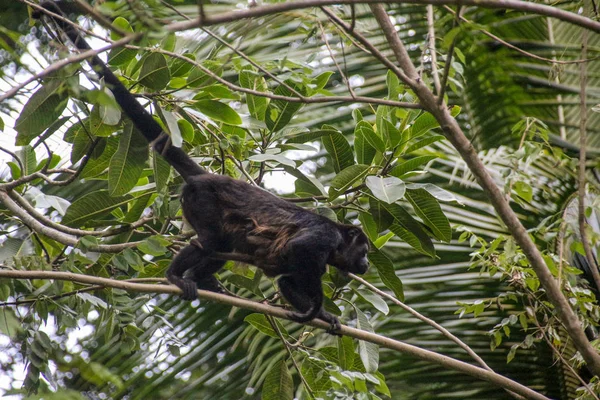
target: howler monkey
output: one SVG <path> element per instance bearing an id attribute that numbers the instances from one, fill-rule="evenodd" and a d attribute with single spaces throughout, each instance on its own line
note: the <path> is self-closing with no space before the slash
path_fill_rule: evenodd
<path id="1" fill-rule="evenodd" d="M 162 128 L 118 79 L 98 56 L 89 58 L 90 63 L 112 92 L 118 104 L 137 128 L 153 146 L 154 150 L 169 162 L 185 181 L 181 199 L 183 214 L 197 233 L 197 238 L 179 252 L 172 262 L 166 274 L 169 281 L 181 288 L 185 300 L 197 299 L 197 288 L 220 292 L 221 287 L 214 275 L 226 262 L 210 256 L 216 252 L 234 252 L 252 256 L 256 264 L 270 277 L 279 276 L 278 283 L 281 294 L 297 310 L 290 313 L 291 319 L 302 323 L 317 317 L 331 324 L 333 330 L 340 328 L 338 318 L 323 310 L 323 294 L 321 278 L 328 263 L 343 271 L 364 274 L 368 268 L 367 254 L 369 247 L 368 239 L 359 227 L 337 223 L 277 197 L 264 190 L 227 176 L 212 174 L 198 165 L 180 148 L 171 146 L 169 138 Z M 70 22 L 55 18 L 51 18 L 80 51 L 90 50 L 89 45 Z M 56 14 L 63 15 L 56 1 L 41 2 L 42 7 Z"/>

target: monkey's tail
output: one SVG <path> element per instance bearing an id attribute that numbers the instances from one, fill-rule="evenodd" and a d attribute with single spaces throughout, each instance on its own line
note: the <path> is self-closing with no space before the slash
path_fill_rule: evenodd
<path id="1" fill-rule="evenodd" d="M 182 176 L 187 183 L 191 176 L 209 173 L 193 161 L 183 150 L 170 145 L 167 135 L 162 128 L 113 73 L 110 68 L 96 55 L 89 58 L 88 61 L 99 76 L 103 78 L 123 112 L 128 116 L 136 128 L 154 147 Z M 72 23 L 50 16 L 57 25 L 68 37 L 73 44 L 81 51 L 87 51 L 92 49 Z M 52 13 L 64 16 L 61 8 L 55 1 L 47 0 L 39 4 Z M 33 13 L 33 17 L 39 19 L 44 14 L 38 11 Z"/>

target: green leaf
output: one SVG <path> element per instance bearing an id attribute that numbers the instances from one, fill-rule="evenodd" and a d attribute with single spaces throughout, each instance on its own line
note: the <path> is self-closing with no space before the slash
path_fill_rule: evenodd
<path id="1" fill-rule="evenodd" d="M 400 206 L 396 204 L 388 204 L 380 202 L 383 208 L 394 217 L 396 223 L 392 224 L 389 229 L 418 251 L 424 254 L 434 257 L 435 255 L 435 249 L 431 240 L 418 222 L 405 210 Z"/>
<path id="2" fill-rule="evenodd" d="M 68 226 L 82 226 L 86 221 L 109 213 L 116 208 L 127 204 L 132 200 L 132 196 L 111 197 L 106 190 L 101 190 L 88 193 L 77 199 L 71 204 L 61 222 Z"/>
<path id="3" fill-rule="evenodd" d="M 284 170 L 291 175 L 297 178 L 296 184 L 300 181 L 305 184 L 305 188 L 314 188 L 316 190 L 311 190 L 309 189 L 310 193 L 321 195 L 327 195 L 327 191 L 325 189 L 323 185 L 319 180 L 314 177 L 304 174 L 299 170 L 293 167 L 284 166 Z"/>
<path id="4" fill-rule="evenodd" d="M 342 133 L 336 130 L 335 132 L 327 136 L 323 136 L 322 139 L 323 144 L 330 156 L 332 160 L 335 172 L 339 172 L 354 164 L 354 157 L 352 151 L 348 142 Z"/>
<path id="5" fill-rule="evenodd" d="M 368 176 L 366 179 L 366 184 L 376 198 L 389 204 L 394 203 L 404 197 L 405 189 L 405 183 L 401 180 L 395 177 L 386 177 L 384 178 L 376 176 Z"/>
<path id="6" fill-rule="evenodd" d="M 382 232 L 389 228 L 394 221 L 394 217 L 383 207 L 383 203 L 374 198 L 370 198 L 369 203 L 371 215 L 377 226 L 377 232 Z"/>
<path id="7" fill-rule="evenodd" d="M 386 148 L 385 144 L 382 139 L 374 130 L 371 124 L 363 120 L 363 121 L 358 122 L 355 128 L 355 132 L 361 131 L 365 139 L 369 144 L 371 146 L 382 153 L 385 152 Z"/>
<path id="8" fill-rule="evenodd" d="M 414 122 L 411 128 L 411 138 L 415 138 L 423 135 L 432 129 L 439 127 L 439 123 L 432 114 L 428 112 L 425 112 L 419 116 Z"/>
<path id="9" fill-rule="evenodd" d="M 278 334 L 274 331 L 271 325 L 268 321 L 264 314 L 257 313 L 253 313 L 245 317 L 244 320 L 250 324 L 259 331 L 271 337 L 275 338 L 279 338 Z"/>
<path id="10" fill-rule="evenodd" d="M 37 165 L 36 156 L 35 151 L 32 146 L 28 145 L 23 147 L 17 151 L 17 155 L 24 167 L 25 171 L 21 171 L 23 175 L 27 175 L 31 174 L 36 171 Z"/>
<path id="11" fill-rule="evenodd" d="M 110 196 L 120 196 L 129 192 L 136 184 L 144 168 L 149 157 L 148 145 L 143 135 L 133 128 L 133 125 L 129 120 L 125 125 L 121 135 L 118 148 L 111 159 L 109 167 L 108 180 L 108 185 Z"/>
<path id="12" fill-rule="evenodd" d="M 242 120 L 238 113 L 228 105 L 215 100 L 207 100 L 199 100 L 194 102 L 192 106 L 195 109 L 199 111 L 208 117 L 214 120 L 233 125 L 242 125 Z"/>
<path id="13" fill-rule="evenodd" d="M 363 290 L 359 290 L 358 293 L 364 300 L 368 302 L 380 312 L 384 314 L 384 315 L 388 315 L 389 311 L 389 308 L 386 302 L 378 295 L 370 291 Z"/>
<path id="14" fill-rule="evenodd" d="M 265 378 L 263 385 L 261 399 L 264 400 L 293 400 L 294 396 L 293 391 L 293 383 L 291 375 L 286 365 L 285 360 L 280 360 L 270 369 Z"/>
<path id="15" fill-rule="evenodd" d="M 394 235 L 394 233 L 392 232 L 388 232 L 388 233 L 382 236 L 376 238 L 373 242 L 373 243 L 377 249 L 379 249 L 383 247 Z"/>
<path id="16" fill-rule="evenodd" d="M 376 267 L 379 276 L 384 285 L 393 292 L 396 297 L 401 301 L 404 301 L 404 295 L 402 282 L 395 273 L 393 262 L 382 252 L 376 249 L 373 249 L 369 252 L 368 257 L 369 261 Z"/>
<path id="17" fill-rule="evenodd" d="M 395 177 L 401 177 L 409 172 L 413 171 L 422 165 L 427 163 L 432 160 L 438 158 L 437 156 L 433 155 L 426 155 L 424 156 L 419 156 L 397 165 L 390 171 L 390 174 Z"/>
<path id="18" fill-rule="evenodd" d="M 368 373 L 374 373 L 377 371 L 379 364 L 379 349 L 377 345 L 366 341 L 359 340 L 359 352 L 360 358 Z M 361 310 L 355 307 L 357 318 L 357 328 L 369 332 L 374 332 L 367 318 Z"/>
<path id="19" fill-rule="evenodd" d="M 414 143 L 405 150 L 404 154 L 409 154 L 413 152 L 431 144 L 445 139 L 446 138 L 442 135 L 435 135 L 428 137 L 420 140 Z"/>
<path id="20" fill-rule="evenodd" d="M 192 63 L 185 60 L 188 59 L 193 62 L 197 59 L 193 53 L 187 52 L 181 55 L 186 59 L 176 58 L 174 59 L 171 65 L 170 72 L 172 77 L 181 77 L 185 75 L 192 69 L 193 65 Z"/>
<path id="21" fill-rule="evenodd" d="M 331 199 L 335 198 L 348 189 L 355 183 L 362 180 L 368 172 L 370 167 L 366 165 L 356 164 L 358 165 L 352 165 L 346 168 L 335 176 L 331 181 L 330 185 L 329 196 Z"/>
<path id="22" fill-rule="evenodd" d="M 84 168 L 81 175 L 83 178 L 87 178 L 94 177 L 104 172 L 108 167 L 110 163 L 112 157 L 117 150 L 119 141 L 119 138 L 114 136 L 106 139 L 106 143 L 104 149 L 101 154 L 95 159 L 90 159 Z"/>
<path id="23" fill-rule="evenodd" d="M 108 64 L 115 66 L 126 66 L 135 58 L 137 54 L 137 50 L 122 47 L 111 49 L 108 56 Z M 113 25 L 120 29 L 122 31 L 130 33 L 133 33 L 133 30 L 129 23 L 124 17 L 118 17 L 113 20 Z M 111 32 L 110 36 L 112 40 L 117 40 L 121 38 L 121 36 L 115 32 Z"/>
<path id="24" fill-rule="evenodd" d="M 146 239 L 136 246 L 137 248 L 144 253 L 154 256 L 160 256 L 165 254 L 168 250 L 167 246 L 171 244 L 169 241 L 158 235 L 154 235 Z"/>
<path id="25" fill-rule="evenodd" d="M 263 93 L 267 93 L 267 85 L 263 76 L 249 69 L 245 69 L 240 72 L 239 77 L 240 86 L 247 89 L 251 89 Z M 248 107 L 248 110 L 253 117 L 260 121 L 265 121 L 265 114 L 268 106 L 269 100 L 265 97 L 258 96 L 246 93 L 246 103 Z"/>
<path id="26" fill-rule="evenodd" d="M 528 202 L 531 202 L 533 198 L 533 190 L 531 186 L 527 183 L 523 181 L 518 181 L 513 184 L 513 189 L 517 195 L 523 199 Z"/>
<path id="27" fill-rule="evenodd" d="M 363 230 L 367 235 L 371 241 L 376 240 L 378 235 L 378 230 L 377 225 L 371 214 L 364 212 L 360 212 L 358 218 L 361 223 Z"/>
<path id="28" fill-rule="evenodd" d="M 420 184 L 412 183 L 407 185 L 407 189 L 414 190 L 419 189 L 423 189 L 430 193 L 434 197 L 438 200 L 445 202 L 456 202 L 462 205 L 462 203 L 458 197 L 452 193 L 441 188 L 433 184 L 428 183 L 426 184 Z"/>
<path id="29" fill-rule="evenodd" d="M 167 185 L 171 172 L 171 167 L 169 163 L 161 156 L 157 153 L 154 153 L 152 159 L 152 163 L 154 174 L 154 178 L 156 186 L 157 191 L 160 192 L 164 191 L 167 187 Z"/>
<path id="30" fill-rule="evenodd" d="M 17 132 L 16 145 L 21 146 L 28 144 L 36 137 L 58 119 L 67 105 L 68 96 L 66 91 L 61 90 L 62 80 L 52 80 L 46 83 L 31 96 L 23 108 L 15 123 L 14 127 Z"/>
<path id="31" fill-rule="evenodd" d="M 354 364 L 355 352 L 354 347 L 354 343 L 353 339 L 347 336 L 342 336 L 337 338 L 338 360 L 339 367 L 345 370 L 350 370 Z"/>
<path id="32" fill-rule="evenodd" d="M 171 79 L 170 72 L 164 55 L 156 52 L 150 54 L 142 60 L 143 63 L 140 72 L 139 83 L 153 90 L 160 90 L 165 88 Z"/>
<path id="33" fill-rule="evenodd" d="M 367 140 L 365 136 L 366 131 L 368 130 L 358 129 L 355 128 L 354 135 L 354 149 L 356 156 L 357 163 L 361 164 L 370 165 L 375 157 L 377 150 Z"/>
<path id="34" fill-rule="evenodd" d="M 327 71 L 320 74 L 316 77 L 313 79 L 312 83 L 316 86 L 315 90 L 319 90 L 324 88 L 329 80 L 333 72 L 329 71 Z"/>
<path id="35" fill-rule="evenodd" d="M 320 130 L 295 133 L 291 136 L 287 137 L 286 144 L 301 143 L 305 143 L 309 141 L 314 141 L 324 136 L 328 136 L 337 132 L 336 130 L 330 130 L 324 129 L 326 130 Z"/>
<path id="36" fill-rule="evenodd" d="M 278 131 L 288 125 L 295 113 L 302 107 L 302 103 L 298 102 L 290 102 L 283 100 L 274 100 L 269 101 L 265 115 L 265 122 L 269 130 L 272 132 Z M 296 95 L 284 85 L 280 85 L 275 89 L 274 94 L 282 96 L 295 97 Z M 306 93 L 305 89 L 291 80 L 286 80 L 285 84 L 292 88 L 304 96 Z"/>
<path id="37" fill-rule="evenodd" d="M 258 154 L 250 156 L 248 159 L 252 161 L 259 162 L 274 161 L 286 166 L 294 168 L 297 166 L 294 161 L 280 154 L 271 154 L 267 153 L 265 154 Z"/>
<path id="38" fill-rule="evenodd" d="M 421 219 L 432 231 L 435 237 L 443 241 L 449 242 L 452 236 L 452 232 L 449 221 L 443 212 L 437 200 L 430 193 L 423 189 L 418 189 L 414 190 L 408 190 L 406 196 L 416 213 Z"/>

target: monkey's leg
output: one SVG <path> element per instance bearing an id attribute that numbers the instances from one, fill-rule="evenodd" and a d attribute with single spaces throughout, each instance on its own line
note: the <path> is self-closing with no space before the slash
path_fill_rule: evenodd
<path id="1" fill-rule="evenodd" d="M 315 318 L 321 319 L 331 325 L 330 333 L 340 329 L 341 325 L 337 317 L 325 311 L 322 307 L 323 299 L 323 295 L 320 277 L 318 279 L 310 278 L 306 279 L 305 277 L 299 279 L 293 276 L 284 276 L 278 279 L 279 287 L 282 295 L 298 312 L 291 312 L 290 317 L 295 321 L 300 323 L 309 321 Z"/>
<path id="2" fill-rule="evenodd" d="M 194 245 L 188 245 L 179 252 L 172 262 L 167 271 L 166 276 L 169 281 L 177 286 L 183 291 L 182 298 L 186 300 L 193 300 L 197 298 L 197 290 L 196 281 L 185 277 L 187 270 L 193 270 L 197 266 L 202 264 L 207 257 L 203 250 Z"/>

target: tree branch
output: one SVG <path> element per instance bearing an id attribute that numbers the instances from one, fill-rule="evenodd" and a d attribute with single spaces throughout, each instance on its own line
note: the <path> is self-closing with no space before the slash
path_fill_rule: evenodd
<path id="1" fill-rule="evenodd" d="M 443 133 L 457 150 L 490 200 L 496 211 L 509 230 L 533 268 L 549 300 L 554 306 L 561 321 L 564 325 L 575 346 L 586 362 L 593 374 L 600 376 L 600 357 L 594 348 L 589 343 L 583 331 L 581 323 L 557 284 L 544 261 L 541 254 L 526 230 L 479 158 L 477 153 L 454 118 L 450 114 L 445 104 L 437 104 L 436 97 L 422 81 L 416 79 L 416 70 L 386 13 L 381 3 L 371 6 L 376 18 L 386 37 L 395 55 L 398 62 L 410 79 L 404 81 L 414 91 L 420 102 L 436 119 L 439 123 Z M 502 0 L 497 0 L 498 4 L 507 3 Z"/>
<path id="2" fill-rule="evenodd" d="M 357 339 L 370 342 L 389 349 L 393 350 L 458 371 L 501 387 L 515 392 L 529 399 L 542 400 L 548 400 L 548 398 L 514 381 L 493 372 L 485 370 L 440 354 L 376 334 L 342 325 L 341 330 L 337 333 Z M 150 293 L 181 294 L 181 290 L 173 285 L 142 284 L 67 272 L 0 270 L 0 278 L 17 279 L 40 279 L 61 280 L 121 289 L 135 292 Z M 289 319 L 289 312 L 284 309 L 240 298 L 198 289 L 199 298 L 244 309 L 284 319 Z M 316 319 L 306 324 L 311 326 L 323 329 L 330 329 L 330 324 Z"/>

